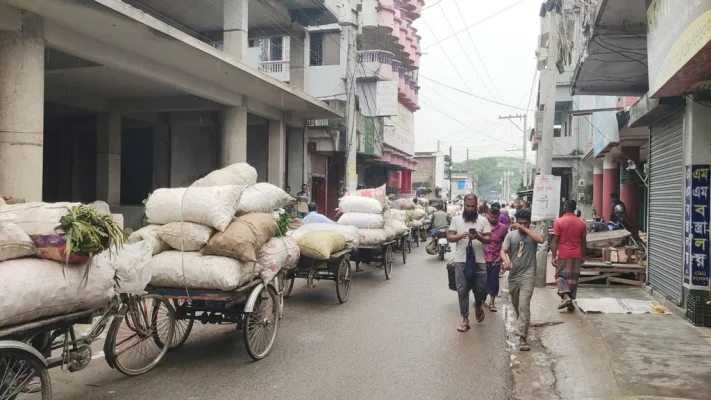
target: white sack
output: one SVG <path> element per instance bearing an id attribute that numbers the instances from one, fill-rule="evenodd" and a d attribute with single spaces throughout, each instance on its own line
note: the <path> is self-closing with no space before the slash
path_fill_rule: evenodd
<path id="1" fill-rule="evenodd" d="M 386 240 L 386 241 L 390 241 L 395 239 L 396 235 L 396 231 L 391 228 L 392 227 L 386 226 L 385 226 L 383 230 L 385 234 Z"/>
<path id="2" fill-rule="evenodd" d="M 421 220 L 413 220 L 410 224 L 411 227 L 415 227 L 418 228 L 423 226 L 423 224 Z"/>
<path id="3" fill-rule="evenodd" d="M 419 220 L 426 216 L 426 212 L 422 209 L 421 208 L 417 208 L 417 209 L 410 211 L 410 215 L 411 214 L 413 219 L 415 220 Z"/>
<path id="4" fill-rule="evenodd" d="M 232 185 L 245 186 L 253 185 L 257 183 L 257 173 L 256 169 L 246 163 L 235 163 L 224 168 L 213 171 L 204 177 L 194 182 L 190 187 L 201 187 L 224 186 Z"/>
<path id="5" fill-rule="evenodd" d="M 9 222 L 0 222 L 0 262 L 7 260 L 16 259 L 35 255 L 37 252 L 35 245 L 29 235 L 24 232 L 16 224 Z"/>
<path id="6" fill-rule="evenodd" d="M 224 231 L 232 220 L 235 214 L 240 197 L 244 189 L 244 186 L 230 185 L 232 186 L 198 187 L 167 189 L 165 188 L 156 190 L 150 197 L 146 205 L 146 214 L 150 223 L 162 225 L 174 222 L 192 222 L 213 227 L 220 231 Z"/>
<path id="7" fill-rule="evenodd" d="M 207 255 L 203 255 L 198 252 L 183 252 L 172 250 L 158 254 L 152 258 L 153 274 L 150 285 L 156 287 L 182 288 L 186 287 L 192 289 L 208 289 L 230 291 L 237 289 L 258 278 L 263 268 L 259 264 L 252 262 L 245 262 L 226 257 Z"/>
<path id="8" fill-rule="evenodd" d="M 263 268 L 261 274 L 261 278 L 264 282 L 268 282 L 283 269 L 291 269 L 297 266 L 300 254 L 296 239 L 289 236 L 282 236 L 272 238 L 259 249 L 258 262 Z"/>
<path id="9" fill-rule="evenodd" d="M 112 266 L 115 272 L 116 281 L 115 290 L 117 293 L 140 294 L 145 293 L 145 288 L 151 280 L 152 274 L 152 264 L 151 262 L 153 250 L 149 241 L 140 241 L 136 243 L 123 244 L 123 247 L 114 252 L 104 251 L 96 257 L 102 258 Z"/>
<path id="10" fill-rule="evenodd" d="M 350 225 L 360 229 L 379 229 L 383 227 L 384 220 L 382 215 L 378 214 L 371 214 L 355 212 L 350 212 L 342 215 L 339 219 L 337 223 L 340 225 Z"/>
<path id="11" fill-rule="evenodd" d="M 361 245 L 378 245 L 383 243 L 387 241 L 387 235 L 384 229 L 360 229 L 359 232 Z"/>
<path id="12" fill-rule="evenodd" d="M 287 207 L 294 199 L 282 189 L 269 183 L 260 182 L 245 189 L 240 200 L 236 213 L 239 215 L 262 212 L 265 213 L 270 213 L 275 210 Z"/>
<path id="13" fill-rule="evenodd" d="M 386 223 L 386 227 L 388 227 L 394 230 L 397 235 L 402 235 L 408 232 L 410 230 L 409 229 L 403 221 L 397 220 L 390 220 Z"/>
<path id="14" fill-rule="evenodd" d="M 67 213 L 71 207 L 82 204 L 65 202 L 55 203 L 31 202 L 33 203 L 25 203 L 6 205 L 0 211 L 0 221 L 8 221 L 13 222 L 19 226 L 23 231 L 29 235 L 36 234 L 44 234 L 53 233 L 55 228 L 59 223 L 60 218 Z"/>
<path id="15" fill-rule="evenodd" d="M 404 202 L 404 200 L 402 199 L 398 199 L 391 201 L 390 204 L 391 209 L 397 210 L 401 210 L 403 206 Z"/>
<path id="16" fill-rule="evenodd" d="M 289 234 L 296 240 L 305 234 L 314 231 L 337 231 L 343 236 L 346 244 L 346 248 L 351 249 L 357 248 L 360 242 L 360 237 L 358 228 L 348 225 L 342 225 L 326 223 L 315 223 L 303 225 Z"/>
<path id="17" fill-rule="evenodd" d="M 136 243 L 142 241 L 148 242 L 152 248 L 152 254 L 155 255 L 171 249 L 171 246 L 161 239 L 158 234 L 158 231 L 161 227 L 161 225 L 149 225 L 131 233 L 128 239 L 128 243 Z"/>
<path id="18" fill-rule="evenodd" d="M 393 209 L 391 209 L 389 213 L 389 219 L 392 219 L 402 221 L 406 221 L 406 219 L 407 211 L 403 210 Z"/>
<path id="19" fill-rule="evenodd" d="M 426 212 L 427 210 L 427 214 L 430 215 L 434 214 L 437 210 L 435 207 L 428 206 Z"/>
<path id="20" fill-rule="evenodd" d="M 86 310 L 94 310 L 107 305 L 114 292 L 114 270 L 110 263 L 100 257 L 95 257 L 89 272 L 88 281 L 82 284 L 86 264 L 68 264 L 63 272 L 64 263 L 36 258 L 28 258 L 4 261 L 0 263 L 0 327 L 28 322 L 44 318 Z"/>
<path id="21" fill-rule="evenodd" d="M 174 222 L 161 226 L 157 233 L 159 237 L 173 249 L 185 251 L 198 251 L 206 245 L 215 232 L 213 228 L 206 226 L 189 222 Z"/>
<path id="22" fill-rule="evenodd" d="M 377 214 L 382 214 L 383 210 L 382 204 L 377 200 L 372 198 L 357 196 L 346 196 L 339 199 L 339 209 L 344 213 L 355 212 Z"/>

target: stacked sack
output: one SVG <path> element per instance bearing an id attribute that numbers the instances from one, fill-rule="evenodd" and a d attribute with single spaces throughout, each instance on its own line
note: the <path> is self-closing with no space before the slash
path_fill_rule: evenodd
<path id="1" fill-rule="evenodd" d="M 66 252 L 66 234 L 54 230 L 60 223 L 60 219 L 79 203 L 36 203 L 0 204 L 0 327 L 25 323 L 45 318 L 81 311 L 93 310 L 105 306 L 115 293 L 142 293 L 151 276 L 151 244 L 144 242 L 124 245 L 120 248 L 102 252 L 91 259 L 71 254 L 67 263 Z"/>
<path id="2" fill-rule="evenodd" d="M 391 227 L 390 211 L 389 201 L 387 197 L 385 185 L 382 186 L 374 189 L 366 189 L 348 192 L 339 201 L 339 208 L 343 213 L 338 222 L 339 225 L 353 226 L 359 229 L 360 245 L 378 245 L 394 239 L 398 233 Z"/>
<path id="3" fill-rule="evenodd" d="M 268 183 L 256 183 L 257 171 L 246 163 L 239 163 L 214 171 L 187 188 L 163 189 L 156 190 L 150 197 L 146 205 L 146 216 L 151 224 L 133 233 L 129 238 L 129 242 L 144 240 L 152 243 L 154 252 L 151 285 L 159 287 L 170 287 L 200 289 L 216 289 L 230 291 L 249 286 L 257 278 L 267 281 L 271 279 L 283 268 L 294 268 L 300 255 L 295 238 L 281 235 L 273 211 L 286 206 L 292 201 L 291 197 L 281 189 Z"/>

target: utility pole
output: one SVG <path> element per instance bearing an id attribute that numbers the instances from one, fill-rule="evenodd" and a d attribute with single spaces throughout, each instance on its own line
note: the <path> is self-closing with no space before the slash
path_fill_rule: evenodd
<path id="1" fill-rule="evenodd" d="M 347 190 L 355 190 L 357 187 L 357 166 L 356 168 L 358 136 L 357 138 L 356 111 L 356 72 L 357 62 L 356 45 L 357 25 L 354 18 L 351 6 L 351 0 L 341 0 L 341 17 L 339 23 L 343 28 L 347 35 L 347 59 L 346 82 L 347 101 L 346 104 L 346 133 L 347 137 L 346 148 L 346 168 L 345 179 Z"/>
<path id="2" fill-rule="evenodd" d="M 437 140 L 437 152 L 440 152 L 440 140 Z"/>
<path id="3" fill-rule="evenodd" d="M 520 130 L 523 134 L 522 148 L 523 152 L 522 167 L 522 178 L 523 186 L 526 187 L 528 186 L 527 157 L 527 114 L 518 114 L 520 115 L 499 116 L 499 119 L 506 119 L 510 120 L 515 119 L 523 119 L 523 129 L 514 123 L 514 126 Z"/>
<path id="4" fill-rule="evenodd" d="M 470 173 L 469 156 L 469 150 L 467 147 L 466 154 L 466 168 L 467 172 L 466 176 L 465 187 L 466 189 L 466 185 L 469 180 Z M 471 188 L 473 189 L 473 187 Z M 473 190 L 472 191 L 473 194 Z"/>
<path id="5" fill-rule="evenodd" d="M 449 185 L 449 194 L 450 202 L 453 198 L 452 193 L 452 168 L 453 164 L 452 155 L 452 148 L 450 145 L 449 150 L 449 158 L 450 160 L 448 169 Z"/>
<path id="6" fill-rule="evenodd" d="M 545 69 L 541 73 L 541 88 L 546 87 L 544 102 L 542 136 L 538 151 L 540 155 L 539 173 L 545 175 L 550 175 L 552 172 L 552 164 L 555 114 L 556 92 L 556 75 L 558 72 L 556 65 L 558 58 L 559 36 L 557 27 L 558 21 L 558 14 L 555 8 L 548 11 L 545 18 L 548 18 L 548 35 L 547 56 Z"/>

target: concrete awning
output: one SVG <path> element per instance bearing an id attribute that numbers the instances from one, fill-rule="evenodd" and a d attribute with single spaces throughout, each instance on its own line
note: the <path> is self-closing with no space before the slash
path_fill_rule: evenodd
<path id="1" fill-rule="evenodd" d="M 44 17 L 46 46 L 116 70 L 120 70 L 162 85 L 227 106 L 247 106 L 251 112 L 272 118 L 282 118 L 285 111 L 291 113 L 291 119 L 322 118 L 335 118 L 343 116 L 332 109 L 325 103 L 302 91 L 250 67 L 245 63 L 119 0 L 102 0 L 90 3 L 82 0 L 48 1 L 44 0 L 6 0 L 5 2 L 19 9 L 24 9 Z M 5 15 L 1 23 L 12 19 Z M 1 13 L 13 9 L 2 8 Z"/>
<path id="2" fill-rule="evenodd" d="M 683 97 L 669 97 L 658 99 L 654 98 L 650 98 L 648 94 L 645 94 L 629 109 L 630 115 L 629 127 L 647 127 L 681 109 L 685 107 L 686 101 Z"/>
<path id="3" fill-rule="evenodd" d="M 573 79 L 573 95 L 644 95 L 648 90 L 647 44 L 646 31 L 646 9 L 645 0 L 599 0 L 587 46 L 587 55 L 576 68 Z"/>

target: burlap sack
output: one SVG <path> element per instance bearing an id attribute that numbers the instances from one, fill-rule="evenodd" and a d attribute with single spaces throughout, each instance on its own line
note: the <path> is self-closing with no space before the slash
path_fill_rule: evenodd
<path id="1" fill-rule="evenodd" d="M 278 230 L 278 226 L 274 218 L 271 214 L 263 213 L 250 213 L 237 218 L 231 223 L 224 232 L 219 232 L 212 237 L 206 246 L 202 249 L 202 253 L 206 255 L 215 255 L 233 258 L 237 260 L 255 262 L 257 258 L 260 247 L 266 243 L 269 239 L 275 235 Z"/>

